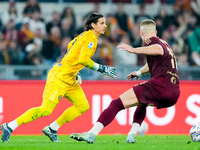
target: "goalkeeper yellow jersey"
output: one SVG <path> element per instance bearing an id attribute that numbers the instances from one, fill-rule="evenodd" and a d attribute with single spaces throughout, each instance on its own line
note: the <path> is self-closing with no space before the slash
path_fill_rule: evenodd
<path id="1" fill-rule="evenodd" d="M 97 38 L 94 33 L 90 30 L 82 33 L 72 40 L 68 45 L 68 50 L 66 54 L 63 58 L 61 62 L 56 64 L 52 69 L 52 73 L 57 77 L 62 80 L 68 84 L 73 84 L 75 81 L 75 77 L 78 72 L 86 66 L 87 68 L 91 68 L 94 64 L 94 61 L 91 60 L 91 58 L 94 54 L 96 50 L 97 44 Z"/>

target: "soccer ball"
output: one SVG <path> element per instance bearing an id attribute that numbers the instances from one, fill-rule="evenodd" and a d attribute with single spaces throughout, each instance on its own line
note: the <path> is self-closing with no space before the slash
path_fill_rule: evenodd
<path id="1" fill-rule="evenodd" d="M 200 142 L 200 124 L 197 124 L 193 126 L 190 130 L 190 136 L 192 140 L 192 141 L 196 142 Z"/>

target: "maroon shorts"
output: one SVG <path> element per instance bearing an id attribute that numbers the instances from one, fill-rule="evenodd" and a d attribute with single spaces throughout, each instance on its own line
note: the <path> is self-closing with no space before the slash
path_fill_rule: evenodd
<path id="1" fill-rule="evenodd" d="M 152 104 L 152 103 L 158 108 L 156 109 L 164 108 L 172 106 L 176 103 L 178 99 L 180 94 L 179 85 L 174 84 L 168 81 L 164 78 L 155 78 L 157 79 L 151 78 L 149 81 L 138 84 L 134 86 L 133 85 L 133 89 L 139 102 L 145 104 Z"/>

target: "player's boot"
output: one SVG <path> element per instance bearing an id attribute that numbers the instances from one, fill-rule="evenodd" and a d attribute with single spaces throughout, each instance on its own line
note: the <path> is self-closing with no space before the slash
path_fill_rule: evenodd
<path id="1" fill-rule="evenodd" d="M 126 143 L 135 143 L 135 140 L 136 134 L 132 133 L 134 134 L 129 134 L 127 137 Z"/>
<path id="2" fill-rule="evenodd" d="M 48 136 L 51 141 L 56 142 L 60 142 L 57 137 L 57 132 L 53 133 L 51 129 L 50 130 L 50 126 L 46 126 L 42 131 L 46 136 Z"/>
<path id="3" fill-rule="evenodd" d="M 96 136 L 95 134 L 87 132 L 83 132 L 85 133 L 75 133 L 71 134 L 71 138 L 72 138 L 78 141 L 86 141 L 86 142 L 91 144 L 94 143 Z"/>
<path id="4" fill-rule="evenodd" d="M 1 138 L 3 142 L 8 142 L 8 140 L 12 132 L 11 130 L 10 132 L 11 128 L 9 131 L 8 123 L 5 123 L 0 126 L 2 131 L 2 136 L 1 134 L 2 138 Z"/>

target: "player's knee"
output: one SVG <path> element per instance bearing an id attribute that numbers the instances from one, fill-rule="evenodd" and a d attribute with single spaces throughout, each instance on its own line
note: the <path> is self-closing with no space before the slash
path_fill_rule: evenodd
<path id="1" fill-rule="evenodd" d="M 41 113 L 42 111 L 41 116 L 41 117 L 48 116 L 52 113 L 53 110 L 49 107 L 45 106 L 42 106 L 41 109 Z"/>
<path id="2" fill-rule="evenodd" d="M 110 102 L 112 103 L 109 104 L 109 108 L 110 108 L 114 109 L 112 108 L 117 109 L 121 110 L 125 108 L 120 98 L 116 99 Z"/>
<path id="3" fill-rule="evenodd" d="M 84 103 L 80 105 L 76 106 L 78 110 L 82 113 L 87 112 L 85 111 L 89 110 L 90 107 L 87 101 L 86 103 Z"/>

